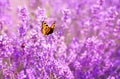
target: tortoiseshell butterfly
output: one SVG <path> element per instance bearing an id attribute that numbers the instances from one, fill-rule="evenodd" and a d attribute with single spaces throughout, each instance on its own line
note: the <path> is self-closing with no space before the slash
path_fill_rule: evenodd
<path id="1" fill-rule="evenodd" d="M 55 21 L 51 26 L 51 27 L 48 26 L 45 21 L 42 21 L 42 26 L 41 31 L 44 35 L 48 35 L 53 33 L 55 24 Z"/>

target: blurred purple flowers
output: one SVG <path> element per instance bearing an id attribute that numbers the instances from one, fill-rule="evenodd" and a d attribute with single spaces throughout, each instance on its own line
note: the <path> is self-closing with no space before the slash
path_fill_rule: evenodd
<path id="1" fill-rule="evenodd" d="M 120 4 L 120 0 L 63 0 L 28 0 L 29 5 L 21 6 L 16 7 L 16 15 L 18 20 L 15 24 L 13 20 L 14 17 L 11 17 L 11 13 L 13 9 L 11 7 L 9 0 L 0 0 L 0 57 L 0 79 L 120 79 Z M 46 36 L 41 33 L 41 23 L 43 20 L 50 24 L 54 21 L 56 21 L 55 30 L 51 35 Z"/>

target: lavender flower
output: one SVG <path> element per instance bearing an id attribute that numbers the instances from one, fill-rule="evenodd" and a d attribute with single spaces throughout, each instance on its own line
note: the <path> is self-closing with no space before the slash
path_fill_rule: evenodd
<path id="1" fill-rule="evenodd" d="M 114 0 L 114 2 L 111 0 L 108 1 L 104 0 L 88 0 L 90 1 L 84 0 L 48 0 L 27 0 L 28 3 L 24 3 L 24 5 L 18 5 L 17 8 L 13 6 L 14 1 L 6 0 L 0 2 L 0 17 L 1 15 L 0 24 L 0 79 L 119 79 L 120 77 L 120 38 L 120 11 L 119 7 L 120 5 L 118 0 Z M 41 22 L 45 20 L 49 26 L 53 21 L 56 21 L 55 28 L 53 33 L 49 35 L 43 35 L 41 32 Z M 16 23 L 11 16 L 13 10 L 17 12 L 15 16 L 16 18 Z"/>

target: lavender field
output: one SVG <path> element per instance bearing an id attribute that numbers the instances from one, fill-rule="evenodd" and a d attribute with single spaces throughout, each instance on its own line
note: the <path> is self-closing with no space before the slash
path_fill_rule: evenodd
<path id="1" fill-rule="evenodd" d="M 120 0 L 0 0 L 0 79 L 120 79 Z M 56 22 L 53 33 L 48 35 L 44 35 L 41 31 L 42 25 L 42 21 L 44 21 L 50 26 L 55 20 Z"/>

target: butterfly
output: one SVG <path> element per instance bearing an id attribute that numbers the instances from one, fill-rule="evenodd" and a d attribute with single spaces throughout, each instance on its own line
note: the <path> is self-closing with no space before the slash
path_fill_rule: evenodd
<path id="1" fill-rule="evenodd" d="M 56 22 L 54 21 L 52 25 L 49 27 L 44 20 L 43 22 L 42 20 L 42 26 L 41 30 L 42 34 L 47 35 L 52 34 L 54 30 L 54 27 Z"/>

